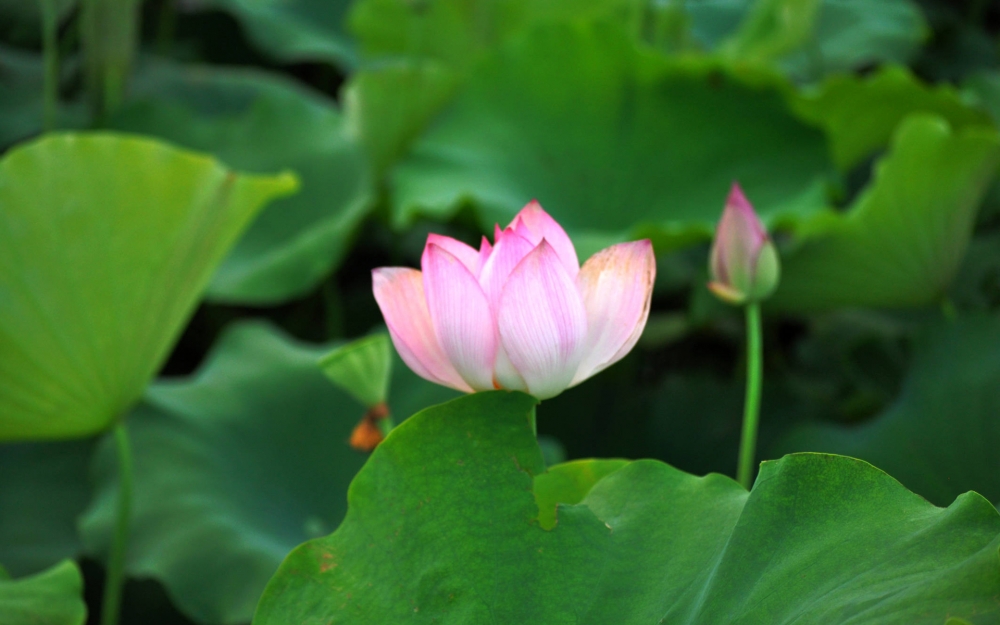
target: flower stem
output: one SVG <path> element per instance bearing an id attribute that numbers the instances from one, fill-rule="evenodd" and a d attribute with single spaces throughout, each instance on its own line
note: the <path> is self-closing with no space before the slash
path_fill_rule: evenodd
<path id="1" fill-rule="evenodd" d="M 141 2 L 137 0 L 82 0 L 78 17 L 85 83 L 91 102 L 95 121 L 98 126 L 103 125 L 109 116 L 121 105 L 137 48 Z"/>
<path id="2" fill-rule="evenodd" d="M 738 464 L 737 481 L 749 491 L 752 484 L 759 416 L 759 412 L 762 384 L 762 358 L 761 319 L 759 303 L 751 303 L 746 306 L 747 346 L 747 378 L 743 424 Z"/>
<path id="3" fill-rule="evenodd" d="M 127 433 L 123 422 L 119 421 L 114 428 L 114 435 L 119 466 L 119 480 L 118 505 L 114 536 L 108 561 L 101 615 L 101 625 L 118 625 L 124 577 L 124 568 L 131 512 L 133 490 L 132 455 Z"/>
<path id="4" fill-rule="evenodd" d="M 47 132 L 54 130 L 56 126 L 59 80 L 58 20 L 55 0 L 40 0 L 42 19 L 42 33 L 44 57 L 43 114 L 43 129 Z"/>
<path id="5" fill-rule="evenodd" d="M 536 412 L 537 406 L 532 406 L 528 418 L 529 422 L 531 426 L 532 432 L 537 439 L 537 429 Z"/>

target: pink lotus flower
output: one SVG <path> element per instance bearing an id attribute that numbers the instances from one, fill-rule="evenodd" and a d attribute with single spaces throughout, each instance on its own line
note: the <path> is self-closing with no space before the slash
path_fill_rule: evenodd
<path id="1" fill-rule="evenodd" d="M 655 261 L 650 240 L 614 245 L 595 254 L 581 268 L 573 244 L 558 224 L 534 201 L 525 206 L 505 230 L 496 227 L 493 246 L 484 236 L 479 251 L 447 236 L 429 234 L 421 262 L 423 272 L 398 266 L 373 269 L 374 293 L 400 356 L 415 373 L 433 382 L 467 392 L 497 389 L 522 390 L 542 399 L 552 397 L 620 360 L 634 347 L 647 321 L 655 273 Z"/>
<path id="2" fill-rule="evenodd" d="M 710 257 L 710 271 L 712 279 L 708 286 L 720 299 L 733 304 L 758 302 L 770 296 L 778 284 L 780 273 L 780 264 L 777 252 L 765 228 L 738 184 L 734 182 L 718 225 Z"/>

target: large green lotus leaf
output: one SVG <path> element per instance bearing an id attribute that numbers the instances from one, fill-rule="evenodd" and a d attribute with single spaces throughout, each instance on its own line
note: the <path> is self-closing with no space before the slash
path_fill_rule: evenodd
<path id="1" fill-rule="evenodd" d="M 786 106 L 787 83 L 765 70 L 746 69 L 732 74 L 713 61 L 702 59 L 669 59 L 638 47 L 614 25 L 600 24 L 592 26 L 559 25 L 535 28 L 477 68 L 455 103 L 444 111 L 392 174 L 396 225 L 405 226 L 419 213 L 446 218 L 469 200 L 479 208 L 483 227 L 508 222 L 525 203 L 534 197 L 577 238 L 623 238 L 634 235 L 651 236 L 661 252 L 671 245 L 710 237 L 732 180 L 739 180 L 766 218 L 802 216 L 821 206 L 830 166 L 822 133 L 796 120 Z"/>
<path id="2" fill-rule="evenodd" d="M 889 472 L 906 486 L 935 503 L 944 504 L 966 490 L 974 490 L 995 502 L 1000 502 L 1000 465 L 996 451 L 1000 441 L 1000 317 L 977 315 L 932 326 L 919 342 L 912 365 L 898 399 L 886 411 L 869 422 L 851 427 L 817 424 L 802 425 L 776 444 L 775 449 L 782 451 L 820 451 L 849 454 L 864 459 Z"/>
<path id="3" fill-rule="evenodd" d="M 743 0 L 714 0 L 710 2 L 685 3 L 684 9 L 690 17 L 691 32 L 695 40 L 709 50 L 719 49 L 741 64 L 748 60 L 769 61 L 798 79 L 813 79 L 838 72 L 845 72 L 880 63 L 908 63 L 918 51 L 929 30 L 918 5 L 910 0 L 770 0 L 759 2 Z"/>
<path id="4" fill-rule="evenodd" d="M 367 408 L 326 379 L 317 361 L 331 346 L 305 345 L 290 340 L 264 324 L 244 324 L 227 331 L 201 369 L 188 380 L 158 382 L 150 387 L 143 402 L 126 422 L 135 454 L 135 499 L 126 566 L 130 575 L 161 580 L 179 610 L 201 623 L 238 623 L 250 620 L 257 598 L 285 555 L 302 541 L 331 532 L 345 515 L 347 486 L 366 458 L 346 444 L 353 428 Z M 109 439 L 96 456 L 98 495 L 79 525 L 88 551 L 96 555 L 106 554 L 113 528 L 117 485 L 113 448 Z M 457 393 L 424 381 L 398 362 L 388 405 L 400 418 Z"/>
<path id="5" fill-rule="evenodd" d="M 818 13 L 822 4 L 822 0 L 758 0 L 750 4 L 746 15 L 736 30 L 719 48 L 719 52 L 725 56 L 739 62 L 770 62 L 792 51 L 806 43 L 811 37 Z"/>
<path id="6" fill-rule="evenodd" d="M 87 616 L 87 609 L 82 597 L 83 578 L 75 563 L 67 560 L 45 571 L 27 578 L 12 580 L 5 579 L 0 574 L 0 623 L 7 625 L 83 625 Z"/>
<path id="7" fill-rule="evenodd" d="M 288 556 L 266 590 L 255 614 L 254 625 L 360 623 L 559 623 L 641 625 L 653 623 L 883 624 L 890 622 L 939 625 L 952 615 L 978 623 L 995 623 L 1000 610 L 993 598 L 1000 589 L 1000 514 L 977 493 L 964 494 L 949 509 L 936 508 L 866 462 L 840 456 L 801 454 L 765 463 L 751 494 L 723 476 L 694 477 L 656 461 L 638 461 L 616 469 L 592 485 L 577 505 L 558 505 L 554 530 L 542 529 L 532 485 L 545 471 L 528 419 L 535 401 L 524 394 L 500 392 L 474 394 L 427 410 L 405 422 L 376 450 L 350 487 L 348 516 L 333 535 L 305 543 Z"/>
<path id="8" fill-rule="evenodd" d="M 515 0 L 499 3 L 476 0 L 442 0 L 426 3 L 416 3 L 405 0 L 361 0 L 352 8 L 351 24 L 367 57 L 371 60 L 350 78 L 343 95 L 348 123 L 368 152 L 379 177 L 402 156 L 428 123 L 449 101 L 467 74 L 465 70 L 483 56 L 517 34 L 540 22 L 575 20 L 582 21 L 611 17 L 618 18 L 639 17 L 629 0 L 557 0 L 553 2 L 535 2 L 531 0 Z"/>
<path id="9" fill-rule="evenodd" d="M 780 66 L 793 75 L 804 78 L 815 78 L 839 72 L 845 72 L 880 63 L 907 63 L 915 57 L 929 33 L 929 28 L 917 3 L 910 0 L 822 0 L 810 35 L 795 52 L 781 59 Z"/>
<path id="10" fill-rule="evenodd" d="M 275 58 L 285 63 L 306 62 L 328 62 L 344 67 L 351 67 L 356 61 L 355 45 L 345 29 L 346 16 L 351 3 L 347 0 L 200 0 L 198 8 L 213 8 L 228 11 L 238 20 L 256 45 Z"/>
<path id="11" fill-rule="evenodd" d="M 988 113 L 947 84 L 932 86 L 924 84 L 905 67 L 889 66 L 869 76 L 839 74 L 832 76 L 818 86 L 804 91 L 793 102 L 796 112 L 803 118 L 824 128 L 828 135 L 835 162 L 844 171 L 854 167 L 889 143 L 900 122 L 906 117 L 917 112 L 931 113 L 943 117 L 956 129 L 991 123 Z"/>
<path id="12" fill-rule="evenodd" d="M 208 156 L 180 150 L 154 140 L 108 134 L 55 134 L 8 152 L 0 163 L 0 440 L 70 438 L 103 430 L 137 401 L 191 314 L 215 267 L 257 212 L 271 199 L 295 190 L 293 175 L 263 176 L 236 174 Z"/>
<path id="13" fill-rule="evenodd" d="M 702 49 L 713 50 L 733 36 L 738 31 L 746 17 L 752 4 L 749 0 L 716 0 L 709 2 L 683 3 L 683 9 L 690 18 L 689 29 L 694 40 Z"/>
<path id="14" fill-rule="evenodd" d="M 459 82 L 459 73 L 438 62 L 422 60 L 400 60 L 377 64 L 354 73 L 344 87 L 342 94 L 346 127 L 349 133 L 364 147 L 378 179 L 402 156 L 431 120 L 451 99 Z"/>
<path id="15" fill-rule="evenodd" d="M 428 58 L 443 61 L 449 65 L 463 66 L 471 61 L 470 57 L 493 44 L 511 28 L 525 2 L 519 1 L 500 3 L 483 2 L 476 0 L 446 0 L 420 4 L 401 0 L 359 0 L 352 8 L 349 18 L 350 28 L 357 38 L 362 55 L 369 58 L 390 57 Z"/>
<path id="16" fill-rule="evenodd" d="M 350 28 L 359 41 L 362 55 L 371 59 L 398 57 L 438 60 L 454 68 L 466 67 L 482 54 L 499 45 L 506 39 L 536 23 L 576 20 L 581 21 L 610 17 L 628 20 L 642 17 L 628 0 L 552 0 L 541 2 L 530 0 L 509 0 L 501 3 L 478 0 L 439 0 L 432 2 L 413 2 L 409 0 L 360 0 L 352 7 L 349 19 Z"/>
<path id="17" fill-rule="evenodd" d="M 922 305 L 942 297 L 960 264 L 971 235 L 976 213 L 1000 162 L 1000 139 L 993 128 L 975 127 L 953 131 L 945 120 L 935 116 L 915 115 L 906 119 L 898 129 L 888 155 L 876 163 L 873 181 L 846 213 L 823 214 L 801 230 L 807 240 L 783 258 L 781 282 L 769 305 L 773 309 L 803 311 L 830 309 L 843 306 L 898 307 Z"/>
<path id="18" fill-rule="evenodd" d="M 36 573 L 64 559 L 78 557 L 82 547 L 77 530 L 77 519 L 91 502 L 92 492 L 88 470 L 94 447 L 94 439 L 35 443 L 8 443 L 0 445 L 0 562 L 15 577 Z"/>
<path id="19" fill-rule="evenodd" d="M 215 69 L 151 63 L 132 87 L 132 103 L 110 122 L 116 128 L 158 136 L 194 149 L 209 151 L 232 167 L 264 173 L 290 167 L 301 176 L 301 192 L 273 204 L 258 217 L 216 272 L 207 292 L 210 300 L 232 303 L 272 304 L 308 293 L 337 266 L 347 251 L 355 231 L 370 209 L 372 194 L 368 167 L 362 149 L 344 133 L 342 117 L 334 102 L 273 75 L 250 70 Z"/>

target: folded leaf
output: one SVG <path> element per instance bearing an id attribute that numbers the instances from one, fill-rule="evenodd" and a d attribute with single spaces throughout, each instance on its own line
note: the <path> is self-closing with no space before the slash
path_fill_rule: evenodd
<path id="1" fill-rule="evenodd" d="M 773 310 L 817 311 L 844 306 L 899 307 L 925 305 L 944 295 L 963 258 L 981 202 L 1000 164 L 1000 137 L 993 128 L 975 127 L 953 131 L 943 118 L 922 114 L 908 117 L 897 130 L 889 154 L 876 164 L 872 182 L 846 213 L 824 214 L 801 227 L 800 234 L 805 238 L 800 247 L 783 253 L 783 272 L 780 285 L 767 306 Z"/>
<path id="2" fill-rule="evenodd" d="M 287 63 L 316 62 L 326 62 L 349 68 L 356 63 L 356 53 L 352 39 L 345 31 L 345 21 L 351 3 L 345 0 L 203 0 L 197 4 L 205 8 L 214 8 L 228 12 L 241 23 L 250 39 L 266 53 L 280 61 Z"/>
<path id="3" fill-rule="evenodd" d="M 0 623 L 7 625 L 83 625 L 87 616 L 87 609 L 82 597 L 83 578 L 75 563 L 69 560 L 31 577 L 14 580 L 6 580 L 0 574 Z"/>

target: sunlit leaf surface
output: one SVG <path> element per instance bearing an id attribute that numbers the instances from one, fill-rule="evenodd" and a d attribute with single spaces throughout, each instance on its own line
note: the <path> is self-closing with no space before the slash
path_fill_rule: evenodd
<path id="1" fill-rule="evenodd" d="M 57 134 L 8 152 L 0 163 L 0 440 L 79 437 L 105 428 L 136 402 L 190 316 L 215 267 L 255 214 L 271 199 L 295 190 L 293 175 L 255 176 L 236 174 L 206 155 L 183 151 L 150 139 L 103 134 Z"/>

